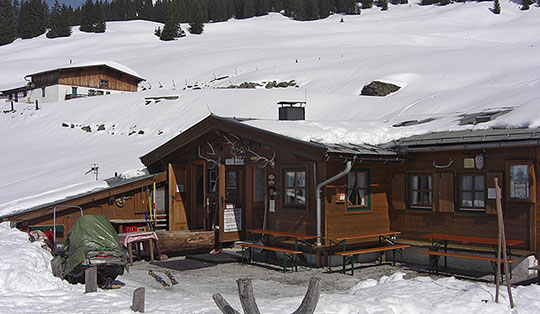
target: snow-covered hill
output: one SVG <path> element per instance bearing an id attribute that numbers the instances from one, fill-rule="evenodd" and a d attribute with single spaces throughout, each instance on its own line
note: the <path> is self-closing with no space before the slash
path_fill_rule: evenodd
<path id="1" fill-rule="evenodd" d="M 0 47 L 0 90 L 22 84 L 27 74 L 80 62 L 110 60 L 130 67 L 148 80 L 143 86 L 150 89 L 133 94 L 113 95 L 45 104 L 37 111 L 29 104 L 15 104 L 16 112 L 0 112 L 0 214 L 86 190 L 100 187 L 103 183 L 91 183 L 93 176 L 86 173 L 95 162 L 100 166 L 100 179 L 142 167 L 138 157 L 157 147 L 209 114 L 259 118 L 253 125 L 279 131 L 291 136 L 327 142 L 383 143 L 404 136 L 437 130 L 496 127 L 540 127 L 540 9 L 534 6 L 528 11 L 520 11 L 520 5 L 510 1 L 502 3 L 502 15 L 493 15 L 491 2 L 456 4 L 443 7 L 417 5 L 392 6 L 386 13 L 378 9 L 364 10 L 360 16 L 331 17 L 320 21 L 298 22 L 276 14 L 245 20 L 234 20 L 206 25 L 203 36 L 191 35 L 173 42 L 161 42 L 152 32 L 160 24 L 144 21 L 108 22 L 106 34 L 83 34 L 75 28 L 70 38 L 17 40 L 12 44 Z M 305 122 L 275 124 L 278 100 L 308 101 Z M 459 115 L 501 108 L 514 109 L 494 121 L 473 126 L 458 126 Z M 403 86 L 398 92 L 383 98 L 359 96 L 362 87 L 373 80 L 382 80 Z M 295 80 L 299 86 L 285 89 L 217 89 L 242 82 L 273 82 Z M 432 122 L 416 126 L 397 128 L 391 126 L 406 120 L 433 118 Z M 178 95 L 178 99 L 147 103 L 144 97 Z M 9 104 L 1 102 L 0 110 L 9 110 Z M 88 125 L 93 129 L 86 133 L 79 127 Z M 105 131 L 96 131 L 100 124 L 105 124 Z"/>

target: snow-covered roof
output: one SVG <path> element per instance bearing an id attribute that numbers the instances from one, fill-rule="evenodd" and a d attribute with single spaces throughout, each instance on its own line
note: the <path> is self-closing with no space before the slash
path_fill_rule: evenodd
<path id="1" fill-rule="evenodd" d="M 41 71 L 36 73 L 28 74 L 27 77 L 45 73 L 55 71 L 66 69 L 79 68 L 87 67 L 102 66 L 108 67 L 117 71 L 125 73 L 134 77 L 140 80 L 146 80 L 141 77 L 138 73 L 126 66 L 112 61 L 92 61 L 90 62 L 85 62 L 73 64 L 66 66 L 59 67 L 52 69 Z"/>

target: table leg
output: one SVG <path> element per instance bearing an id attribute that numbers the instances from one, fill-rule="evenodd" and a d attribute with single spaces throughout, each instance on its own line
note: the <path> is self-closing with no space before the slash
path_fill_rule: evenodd
<path id="1" fill-rule="evenodd" d="M 444 244 L 445 253 L 447 253 L 447 248 L 448 240 L 447 242 L 445 239 Z M 447 256 L 445 256 L 445 269 L 447 269 Z"/>
<path id="2" fill-rule="evenodd" d="M 128 243 L 128 247 L 129 259 L 130 265 L 133 265 L 133 254 L 132 243 L 130 243 L 132 242 Z"/>
<path id="3" fill-rule="evenodd" d="M 154 254 L 153 239 L 151 238 L 149 239 L 149 243 L 150 257 L 151 261 L 154 261 Z"/>

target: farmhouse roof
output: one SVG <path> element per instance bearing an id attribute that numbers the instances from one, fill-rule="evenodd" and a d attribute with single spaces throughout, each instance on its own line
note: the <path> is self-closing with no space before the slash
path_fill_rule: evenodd
<path id="1" fill-rule="evenodd" d="M 304 157 L 318 160 L 329 154 L 344 155 L 363 155 L 376 158 L 389 157 L 397 157 L 397 153 L 391 150 L 376 146 L 364 144 L 347 144 L 323 143 L 312 141 L 307 141 L 285 135 L 248 124 L 252 119 L 232 118 L 222 117 L 212 114 L 207 117 L 154 150 L 139 158 L 147 167 L 167 156 L 174 153 L 177 150 L 193 142 L 203 134 L 213 130 L 218 130 L 228 132 L 243 132 L 242 136 L 248 137 L 265 144 L 282 145 L 289 151 Z"/>
<path id="2" fill-rule="evenodd" d="M 116 195 L 124 192 L 125 189 L 131 189 L 135 186 L 139 186 L 151 184 L 152 180 L 159 182 L 163 181 L 167 178 L 164 172 L 152 174 L 147 174 L 126 179 L 119 177 L 113 177 L 104 180 L 109 187 L 97 188 L 84 192 L 72 195 L 53 201 L 42 203 L 26 208 L 20 208 L 19 210 L 0 213 L 0 218 L 10 217 L 15 215 L 19 215 L 42 209 L 46 209 L 50 210 L 54 207 L 61 204 L 71 205 L 72 204 L 83 204 L 89 202 L 84 200 L 86 198 L 91 198 L 90 201 Z"/>
<path id="3" fill-rule="evenodd" d="M 514 128 L 512 129 L 494 129 L 472 130 L 456 131 L 436 132 L 413 136 L 397 140 L 384 146 L 388 148 L 398 148 L 404 151 L 409 151 L 430 149 L 430 147 L 443 147 L 447 149 L 456 149 L 460 147 L 464 148 L 485 147 L 521 146 L 540 145 L 540 128 Z"/>
<path id="4" fill-rule="evenodd" d="M 93 61 L 91 62 L 87 62 L 74 64 L 70 64 L 70 65 L 42 71 L 30 74 L 25 77 L 29 77 L 51 72 L 64 70 L 67 69 L 79 68 L 90 67 L 102 66 L 107 67 L 116 71 L 124 73 L 129 75 L 141 81 L 146 80 L 141 77 L 138 73 L 128 67 L 123 65 L 116 62 L 108 61 Z"/>

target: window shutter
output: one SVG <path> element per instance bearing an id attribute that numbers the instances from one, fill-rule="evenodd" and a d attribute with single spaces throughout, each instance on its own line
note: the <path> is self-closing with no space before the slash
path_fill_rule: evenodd
<path id="1" fill-rule="evenodd" d="M 491 172 L 486 174 L 486 214 L 497 214 L 496 199 L 488 199 L 488 189 L 492 188 L 493 189 L 495 188 L 495 184 L 494 179 L 498 177 L 498 183 L 501 190 L 501 199 L 503 196 L 503 173 L 497 172 Z"/>
<path id="2" fill-rule="evenodd" d="M 453 173 L 435 173 L 434 176 L 438 184 L 436 185 L 438 200 L 437 199 L 438 209 L 439 212 L 454 212 L 454 208 L 455 204 L 454 199 L 454 178 Z"/>
<path id="3" fill-rule="evenodd" d="M 406 189 L 405 178 L 405 173 L 394 173 L 392 176 L 392 204 L 394 209 L 399 210 L 406 210 L 405 193 Z"/>

